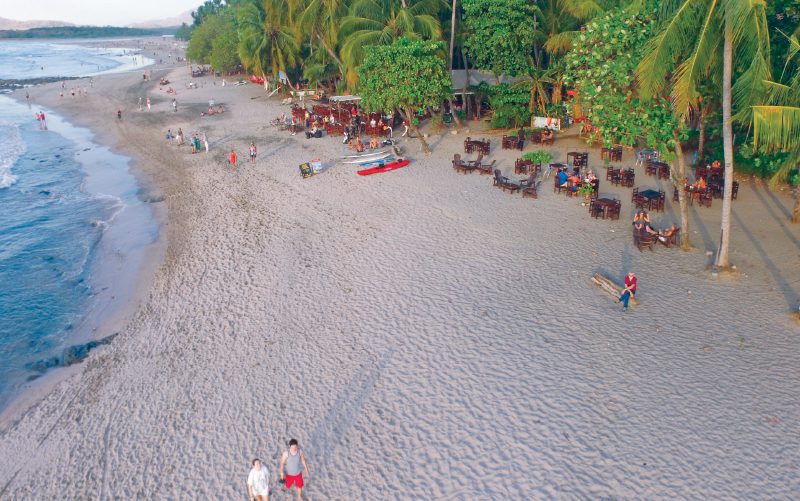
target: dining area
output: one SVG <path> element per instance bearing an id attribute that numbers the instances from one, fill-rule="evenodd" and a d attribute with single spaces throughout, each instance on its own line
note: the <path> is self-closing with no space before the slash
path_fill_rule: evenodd
<path id="1" fill-rule="evenodd" d="M 474 141 L 471 137 L 467 137 L 464 142 L 464 153 L 481 153 L 485 155 L 489 155 L 490 151 L 490 140 L 486 139 L 481 140 L 475 139 Z"/>

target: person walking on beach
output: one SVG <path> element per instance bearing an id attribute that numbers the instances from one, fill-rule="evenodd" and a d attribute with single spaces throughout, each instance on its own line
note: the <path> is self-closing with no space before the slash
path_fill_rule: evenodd
<path id="1" fill-rule="evenodd" d="M 41 110 L 39 115 L 40 117 L 40 128 L 43 130 L 47 130 L 46 120 L 45 117 L 45 113 L 42 111 Z"/>
<path id="2" fill-rule="evenodd" d="M 207 153 L 209 152 L 209 142 L 206 134 L 204 132 L 203 135 L 203 142 L 206 154 Z"/>
<path id="3" fill-rule="evenodd" d="M 303 471 L 309 476 L 309 469 L 303 451 L 298 448 L 298 441 L 293 438 L 289 442 L 289 449 L 282 454 L 279 468 L 281 481 L 285 480 L 285 486 L 287 490 L 294 486 L 297 488 L 297 498 L 302 500 L 302 490 L 304 485 L 303 478 Z"/>
<path id="4" fill-rule="evenodd" d="M 118 109 L 117 113 L 117 117 L 120 122 L 122 119 L 122 114 L 121 109 Z"/>
<path id="5" fill-rule="evenodd" d="M 235 151 L 232 149 L 230 153 L 230 155 L 229 159 L 231 167 L 235 168 L 236 166 L 237 157 Z"/>
<path id="6" fill-rule="evenodd" d="M 177 112 L 177 102 L 175 98 L 172 99 L 172 103 L 173 111 L 176 112 Z"/>
<path id="7" fill-rule="evenodd" d="M 252 468 L 249 473 L 247 481 L 249 499 L 253 501 L 268 501 L 269 495 L 269 472 L 265 465 L 264 466 L 258 458 L 252 460 Z"/>
<path id="8" fill-rule="evenodd" d="M 257 151 L 256 147 L 254 143 L 251 143 L 250 147 L 249 148 L 250 159 L 251 163 L 255 164 L 256 161 Z"/>
<path id="9" fill-rule="evenodd" d="M 141 111 L 143 110 L 143 101 L 142 97 L 139 97 L 138 102 L 138 111 L 142 112 Z"/>
<path id="10" fill-rule="evenodd" d="M 151 110 L 151 101 L 149 97 L 146 98 L 146 103 L 147 111 L 150 112 Z"/>
<path id="11" fill-rule="evenodd" d="M 634 272 L 629 272 L 624 281 L 625 287 L 622 292 L 621 296 L 619 297 L 618 302 L 623 302 L 623 308 L 627 310 L 630 298 L 635 296 L 637 285 L 637 279 Z"/>

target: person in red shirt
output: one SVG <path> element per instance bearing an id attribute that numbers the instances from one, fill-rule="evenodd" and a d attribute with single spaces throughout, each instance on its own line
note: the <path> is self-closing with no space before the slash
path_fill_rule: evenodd
<path id="1" fill-rule="evenodd" d="M 624 281 L 625 287 L 622 292 L 621 296 L 619 297 L 618 301 L 623 303 L 623 307 L 627 310 L 630 298 L 635 296 L 637 285 L 637 278 L 633 272 L 629 272 Z"/>
<path id="2" fill-rule="evenodd" d="M 236 155 L 235 151 L 232 149 L 230 153 L 230 163 L 232 167 L 236 167 L 237 156 Z"/>

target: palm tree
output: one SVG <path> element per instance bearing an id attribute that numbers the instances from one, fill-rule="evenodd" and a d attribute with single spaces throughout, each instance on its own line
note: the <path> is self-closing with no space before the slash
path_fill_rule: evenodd
<path id="1" fill-rule="evenodd" d="M 403 0 L 356 0 L 351 7 L 350 14 L 344 18 L 340 27 L 341 57 L 347 67 L 349 83 L 354 84 L 356 79 L 355 70 L 364 58 L 369 47 L 377 45 L 388 45 L 404 36 L 411 40 L 426 39 L 437 40 L 441 38 L 441 27 L 437 16 L 440 10 L 445 7 L 443 0 L 420 0 L 410 6 Z"/>
<path id="2" fill-rule="evenodd" d="M 336 63 L 343 78 L 345 71 L 344 65 L 338 55 L 339 27 L 342 20 L 347 13 L 347 2 L 343 0 L 307 0 L 303 11 L 300 17 L 299 24 L 302 28 L 312 39 L 316 39 L 331 59 Z"/>
<path id="3" fill-rule="evenodd" d="M 754 148 L 766 151 L 782 151 L 787 152 L 788 156 L 771 180 L 773 186 L 786 180 L 790 172 L 800 166 L 800 73 L 795 72 L 787 85 L 770 81 L 766 83 L 767 93 L 766 105 L 753 106 Z M 790 40 L 790 47 L 787 59 L 787 65 L 800 51 L 800 43 L 794 35 Z M 796 189 L 795 196 L 795 202 L 792 214 L 792 222 L 800 222 L 800 189 Z"/>
<path id="4" fill-rule="evenodd" d="M 268 73 L 278 80 L 281 71 L 288 76 L 287 70 L 292 69 L 298 65 L 300 49 L 292 23 L 294 3 L 286 0 L 264 0 L 260 2 L 251 2 L 241 7 L 238 13 L 239 39 L 239 55 L 244 67 L 248 70 L 264 76 Z"/>
<path id="5" fill-rule="evenodd" d="M 722 72 L 723 144 L 725 167 L 725 178 L 722 208 L 720 243 L 715 263 L 718 268 L 727 269 L 729 265 L 731 199 L 733 175 L 733 145 L 732 116 L 734 89 L 733 80 L 733 56 L 735 43 L 737 56 L 746 68 L 736 81 L 739 86 L 769 78 L 769 35 L 767 29 L 764 0 L 673 0 L 664 3 L 662 12 L 665 22 L 663 29 L 651 40 L 639 68 L 638 77 L 643 96 L 648 97 L 662 93 L 668 81 L 674 109 L 679 116 L 685 119 L 698 101 L 700 83 L 714 72 Z M 747 96 L 742 92 L 737 92 L 738 97 Z M 668 73 L 674 69 L 671 78 L 667 79 Z"/>

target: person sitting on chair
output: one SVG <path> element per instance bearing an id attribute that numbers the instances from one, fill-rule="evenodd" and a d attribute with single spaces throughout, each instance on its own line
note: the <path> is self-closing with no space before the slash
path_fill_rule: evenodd
<path id="1" fill-rule="evenodd" d="M 674 236 L 677 231 L 677 226 L 673 223 L 670 228 L 666 230 L 658 232 L 658 238 L 662 243 L 666 243 L 670 238 Z"/>
<path id="2" fill-rule="evenodd" d="M 377 136 L 373 135 L 371 138 L 369 145 L 369 148 L 372 149 L 377 149 L 379 145 L 378 141 Z"/>
<path id="3" fill-rule="evenodd" d="M 707 188 L 707 184 L 704 177 L 700 177 L 696 182 L 694 186 L 697 190 L 704 190 Z"/>
<path id="4" fill-rule="evenodd" d="M 557 177 L 559 186 L 564 187 L 565 187 L 566 189 L 569 178 L 568 174 L 563 170 L 564 169 L 559 168 L 557 173 Z"/>
<path id="5" fill-rule="evenodd" d="M 364 151 L 364 146 L 360 138 L 360 136 L 356 136 L 355 143 L 355 148 L 356 152 L 360 152 L 359 153 Z"/>
<path id="6" fill-rule="evenodd" d="M 318 137 L 317 134 L 319 130 L 316 125 L 315 123 L 308 132 L 307 130 L 306 133 L 306 138 Z"/>
<path id="7" fill-rule="evenodd" d="M 553 132 L 549 129 L 545 129 L 542 133 L 542 142 L 544 142 L 552 140 L 554 136 Z"/>

